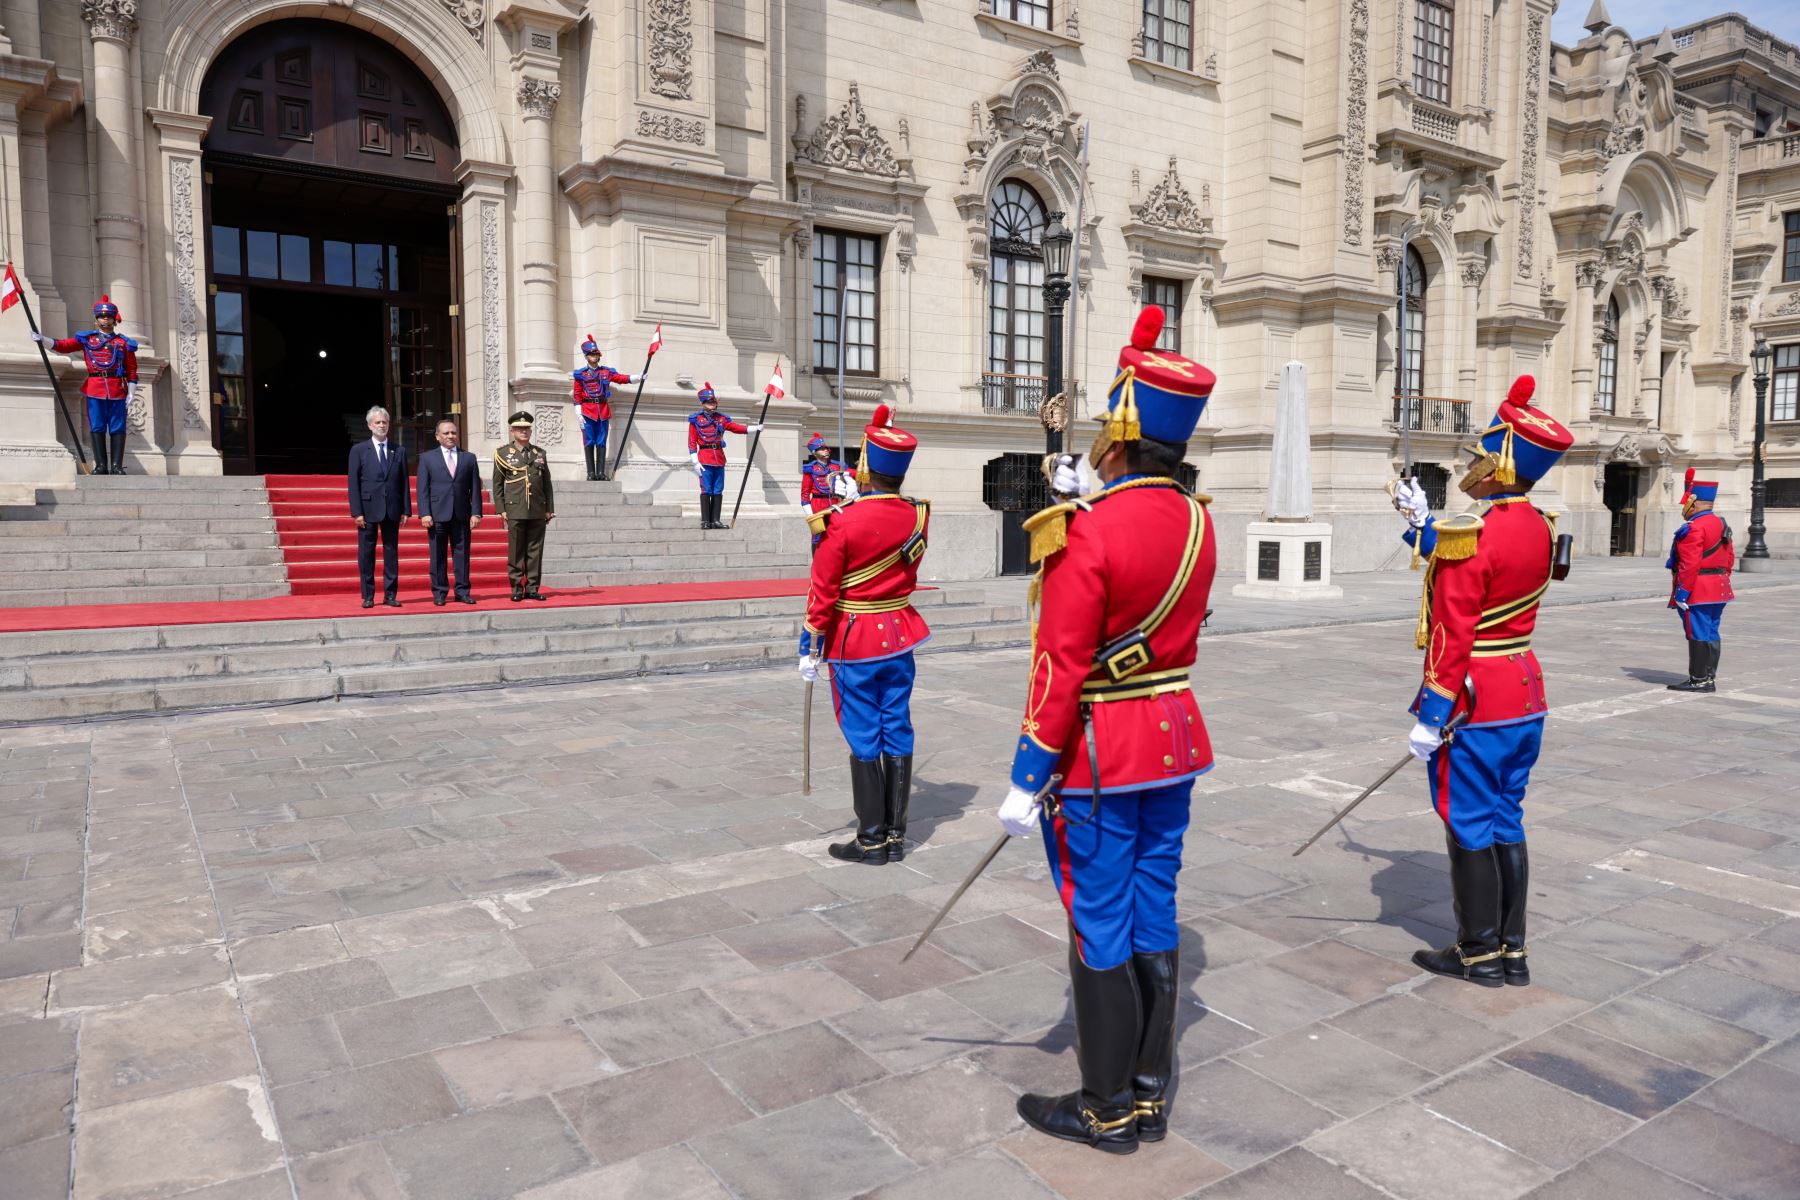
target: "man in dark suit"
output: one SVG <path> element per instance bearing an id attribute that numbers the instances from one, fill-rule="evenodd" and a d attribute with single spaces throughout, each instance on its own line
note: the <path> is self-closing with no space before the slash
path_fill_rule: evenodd
<path id="1" fill-rule="evenodd" d="M 372 438 L 352 445 L 348 466 L 348 492 L 351 511 L 359 532 L 358 556 L 364 609 L 373 607 L 375 548 L 378 535 L 383 549 L 385 605 L 398 608 L 399 529 L 404 520 L 413 514 L 404 447 L 389 439 L 390 415 L 386 409 L 377 405 L 365 414 Z"/>
<path id="2" fill-rule="evenodd" d="M 454 554 L 457 602 L 475 604 L 469 592 L 469 559 L 472 529 L 480 524 L 483 512 L 477 456 L 458 448 L 459 432 L 456 422 L 445 418 L 436 427 L 436 439 L 440 450 L 424 452 L 416 470 L 418 506 L 421 524 L 426 528 L 430 542 L 430 570 L 434 604 L 443 607 L 449 594 L 448 559 Z"/>

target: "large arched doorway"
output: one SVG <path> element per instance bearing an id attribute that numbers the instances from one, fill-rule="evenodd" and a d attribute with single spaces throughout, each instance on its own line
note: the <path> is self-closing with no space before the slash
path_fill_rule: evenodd
<path id="1" fill-rule="evenodd" d="M 411 450 L 430 443 L 439 417 L 462 418 L 457 339 L 456 136 L 449 113 L 421 71 L 391 46 L 353 27 L 328 21 L 288 20 L 260 26 L 226 48 L 212 64 L 200 91 L 200 110 L 213 120 L 205 142 L 215 440 L 229 473 L 342 471 L 350 443 L 367 435 L 363 413 L 384 404 L 394 416 L 396 434 Z"/>

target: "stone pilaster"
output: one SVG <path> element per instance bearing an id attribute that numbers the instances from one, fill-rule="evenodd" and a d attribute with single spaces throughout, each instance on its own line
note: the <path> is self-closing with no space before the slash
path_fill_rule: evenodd
<path id="1" fill-rule="evenodd" d="M 151 181 L 162 190 L 160 206 L 165 216 L 169 253 L 160 289 L 162 323 L 155 335 L 167 351 L 171 370 L 162 383 L 168 394 L 167 434 L 164 446 L 169 474 L 222 474 L 222 461 L 213 443 L 208 307 L 205 299 L 206 244 L 202 201 L 201 145 L 211 118 L 150 109 L 149 116 L 160 139 L 159 167 Z"/>
<path id="2" fill-rule="evenodd" d="M 518 182 L 515 233 L 518 254 L 522 314 L 520 367 L 523 375 L 560 375 L 556 318 L 558 291 L 554 209 L 558 194 L 553 154 L 552 121 L 562 88 L 559 82 L 533 74 L 523 74 L 518 78 L 519 131 L 516 146 Z"/>
<path id="3" fill-rule="evenodd" d="M 99 194 L 95 199 L 95 230 L 99 253 L 98 285 L 120 308 L 124 328 L 140 332 L 148 328 L 140 271 L 144 225 L 132 150 L 132 134 L 138 123 L 138 105 L 133 99 L 131 53 L 137 27 L 138 0 L 82 0 L 82 14 L 93 42 L 94 86 L 92 113 L 96 142 Z"/>

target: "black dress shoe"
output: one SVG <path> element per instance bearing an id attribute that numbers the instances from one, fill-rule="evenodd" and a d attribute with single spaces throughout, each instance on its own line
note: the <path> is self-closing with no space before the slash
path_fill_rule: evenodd
<path id="1" fill-rule="evenodd" d="M 525 599 L 536 601 L 544 601 L 549 599 L 538 590 L 532 590 L 525 593 Z"/>
<path id="2" fill-rule="evenodd" d="M 460 603 L 473 605 L 477 602 L 471 595 L 458 595 L 454 599 Z"/>
<path id="3" fill-rule="evenodd" d="M 371 599 L 364 599 L 362 602 L 362 609 L 371 609 L 374 605 L 374 601 Z"/>
<path id="4" fill-rule="evenodd" d="M 524 597 L 524 593 L 522 589 L 514 588 L 510 598 L 512 602 L 516 603 L 522 601 Z"/>
<path id="5" fill-rule="evenodd" d="M 389 598 L 383 601 L 385 606 L 399 608 L 402 606 L 400 601 L 396 598 Z"/>
<path id="6" fill-rule="evenodd" d="M 446 605 L 446 599 L 442 597 L 435 597 L 433 601 L 434 605 L 441 607 Z"/>

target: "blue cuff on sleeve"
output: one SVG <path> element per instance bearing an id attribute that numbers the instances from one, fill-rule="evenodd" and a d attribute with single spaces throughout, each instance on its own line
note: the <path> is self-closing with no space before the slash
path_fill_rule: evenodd
<path id="1" fill-rule="evenodd" d="M 1011 784 L 1034 793 L 1040 790 L 1053 772 L 1061 756 L 1059 751 L 1054 751 L 1042 746 L 1034 740 L 1021 733 L 1018 740 L 1011 772 Z"/>
<path id="2" fill-rule="evenodd" d="M 1677 603 L 1688 603 L 1690 599 L 1691 594 L 1688 589 L 1676 588 L 1674 595 Z"/>
<path id="3" fill-rule="evenodd" d="M 808 629 L 803 628 L 799 641 L 798 653 L 803 656 L 810 655 L 812 646 L 812 632 Z"/>
<path id="4" fill-rule="evenodd" d="M 1403 541 L 1416 547 L 1421 556 L 1428 557 L 1434 552 L 1438 534 L 1435 529 L 1435 518 L 1428 516 L 1425 524 L 1421 529 L 1415 530 L 1409 527 L 1402 535 Z"/>
<path id="5" fill-rule="evenodd" d="M 1430 726 L 1440 728 L 1448 721 L 1456 706 L 1455 698 L 1446 697 L 1431 688 L 1422 686 L 1413 705 L 1413 711 L 1420 723 Z"/>

